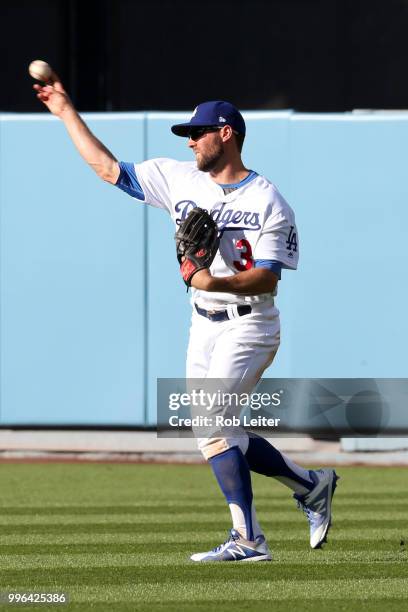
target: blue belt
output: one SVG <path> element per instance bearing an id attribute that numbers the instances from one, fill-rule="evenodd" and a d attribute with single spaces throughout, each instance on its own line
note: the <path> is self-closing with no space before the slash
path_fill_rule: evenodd
<path id="1" fill-rule="evenodd" d="M 208 311 L 199 307 L 196 303 L 195 307 L 198 314 L 207 318 L 212 321 L 219 322 L 225 321 L 231 319 L 227 310 L 221 311 Z M 242 316 L 251 313 L 252 309 L 250 305 L 238 305 L 237 308 L 237 312 L 239 316 Z"/>

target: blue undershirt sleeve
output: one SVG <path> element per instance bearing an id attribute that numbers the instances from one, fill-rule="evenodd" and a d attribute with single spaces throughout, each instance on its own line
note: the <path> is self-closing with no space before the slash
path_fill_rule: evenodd
<path id="1" fill-rule="evenodd" d="M 115 186 L 127 193 L 129 195 L 137 199 L 144 201 L 145 197 L 144 193 L 141 187 L 136 174 L 134 164 L 127 162 L 123 162 L 119 162 L 120 174 L 116 183 Z"/>
<path id="2" fill-rule="evenodd" d="M 257 268 L 264 268 L 269 270 L 273 272 L 279 279 L 280 280 L 281 279 L 281 275 L 282 263 L 278 261 L 274 260 L 255 260 L 254 263 L 254 267 Z"/>

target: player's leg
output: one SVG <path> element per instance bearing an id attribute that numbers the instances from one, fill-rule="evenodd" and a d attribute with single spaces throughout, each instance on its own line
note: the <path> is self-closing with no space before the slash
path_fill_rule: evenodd
<path id="1" fill-rule="evenodd" d="M 310 492 L 314 488 L 315 484 L 312 475 L 313 471 L 304 468 L 298 465 L 286 456 L 264 438 L 254 433 L 250 432 L 246 456 L 250 470 L 266 476 L 275 478 L 294 491 L 297 495 L 304 495 Z"/>
<path id="2" fill-rule="evenodd" d="M 222 545 L 209 552 L 195 554 L 190 558 L 194 561 L 260 561 L 271 560 L 271 556 L 264 536 L 256 518 L 256 514 L 254 505 L 250 472 L 246 459 L 239 445 L 234 443 L 231 438 L 224 439 L 230 448 L 217 454 L 210 438 L 209 441 L 213 455 L 207 459 L 229 506 L 233 525 L 228 540 Z M 201 449 L 205 454 L 205 448 L 203 444 Z"/>
<path id="3" fill-rule="evenodd" d="M 248 435 L 241 426 L 222 427 L 218 435 L 203 437 L 198 440 L 200 449 L 212 468 L 218 483 L 230 508 L 233 525 L 230 540 L 213 551 L 192 556 L 193 560 L 201 561 L 214 560 L 214 555 L 223 560 L 240 560 L 238 546 L 245 551 L 245 560 L 265 560 L 270 560 L 270 555 L 264 536 L 256 518 L 249 467 L 245 456 L 248 446 Z M 221 388 L 224 393 L 239 394 L 251 392 L 265 368 L 270 364 L 277 349 L 275 336 L 268 344 L 263 336 L 261 343 L 257 337 L 252 343 L 247 341 L 245 345 L 235 338 L 237 332 L 232 324 L 217 327 L 217 338 L 213 345 L 213 349 L 207 374 L 207 384 L 212 381 Z M 220 414 L 227 418 L 239 414 L 239 407 L 225 403 L 213 407 L 211 413 L 213 417 Z"/>
<path id="4" fill-rule="evenodd" d="M 319 548 L 327 539 L 327 535 L 331 525 L 331 504 L 338 477 L 334 469 L 306 470 L 292 461 L 263 438 L 251 432 L 249 436 L 249 442 L 246 457 L 249 466 L 252 471 L 277 479 L 294 491 L 294 497 L 298 503 L 298 507 L 305 511 L 310 527 L 310 544 L 312 548 Z"/>
<path id="5" fill-rule="evenodd" d="M 274 340 L 260 346 L 256 343 L 241 344 L 240 339 L 239 328 L 229 330 L 215 345 L 208 374 L 209 378 L 213 378 L 217 375 L 219 381 L 224 383 L 223 391 L 240 394 L 252 392 L 266 367 L 271 363 L 276 352 L 276 344 Z M 223 443 L 229 448 L 224 453 L 223 461 L 227 463 L 229 456 L 236 452 L 240 455 L 241 473 L 241 478 L 237 479 L 233 471 L 229 474 L 233 476 L 232 483 L 239 491 L 243 489 L 246 495 L 241 495 L 240 503 L 236 503 L 231 497 L 226 497 L 230 508 L 233 526 L 242 536 L 250 540 L 264 539 L 264 535 L 257 519 L 255 506 L 253 499 L 250 469 L 246 455 L 249 445 L 248 433 L 242 428 L 235 426 L 230 429 L 224 426 L 223 433 Z M 219 460 L 214 447 L 214 439 L 200 441 L 200 447 L 204 455 L 209 462 L 221 487 L 218 473 Z M 229 406 L 218 407 L 224 415 L 239 414 L 240 409 Z"/>
<path id="6" fill-rule="evenodd" d="M 244 455 L 248 445 L 247 434 L 240 428 L 232 428 L 228 435 L 213 437 L 207 436 L 198 439 L 199 447 L 208 461 L 230 508 L 233 525 L 229 538 L 225 544 L 207 553 L 199 553 L 190 557 L 195 561 L 230 560 L 240 560 L 251 561 L 270 560 L 270 554 L 265 539 L 257 522 L 253 499 L 250 471 Z M 232 375 L 231 369 L 225 366 L 228 356 L 223 361 L 223 367 L 217 371 L 211 368 L 212 357 L 219 352 L 220 334 L 228 328 L 208 321 L 197 319 L 191 330 L 187 364 L 187 375 L 190 380 L 202 377 L 206 369 L 207 379 L 230 379 Z M 224 410 L 225 406 L 219 406 L 220 412 Z"/>

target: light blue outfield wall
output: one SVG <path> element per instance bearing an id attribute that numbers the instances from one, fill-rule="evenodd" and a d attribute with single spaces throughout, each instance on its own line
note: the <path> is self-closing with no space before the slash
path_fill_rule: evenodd
<path id="1" fill-rule="evenodd" d="M 0 253 L 1 325 L 1 423 L 80 423 L 143 423 L 145 394 L 144 352 L 146 343 L 144 320 L 144 255 L 143 208 L 135 206 L 116 189 L 98 180 L 75 152 L 61 124 L 51 117 L 25 116 L 3 116 L 1 123 L 1 249 Z M 143 158 L 143 116 L 120 117 L 89 116 L 90 125 L 113 150 L 121 150 L 126 157 Z"/>
<path id="2" fill-rule="evenodd" d="M 174 227 L 165 212 L 147 208 L 116 189 L 98 180 L 75 152 L 61 124 L 51 117 L 40 115 L 0 115 L 0 424 L 101 424 L 138 425 L 155 423 L 156 377 L 183 377 L 190 314 L 189 297 L 178 274 L 173 241 Z M 407 300 L 406 273 L 408 114 L 302 115 L 289 112 L 267 113 L 246 113 L 248 132 L 244 158 L 248 166 L 262 172 L 275 182 L 296 211 L 301 241 L 301 262 L 298 272 L 284 272 L 278 302 L 282 317 L 282 346 L 267 376 L 288 377 L 406 377 Z M 184 114 L 146 114 L 85 115 L 94 131 L 121 160 L 135 161 L 158 156 L 192 159 L 184 140 L 171 136 L 168 127 Z"/>

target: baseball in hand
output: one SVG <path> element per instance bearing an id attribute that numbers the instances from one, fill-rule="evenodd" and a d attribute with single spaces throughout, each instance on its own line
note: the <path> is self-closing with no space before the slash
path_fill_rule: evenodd
<path id="1" fill-rule="evenodd" d="M 47 82 L 49 81 L 53 73 L 51 66 L 47 62 L 40 60 L 35 60 L 30 63 L 28 70 L 32 78 L 40 81 Z"/>

